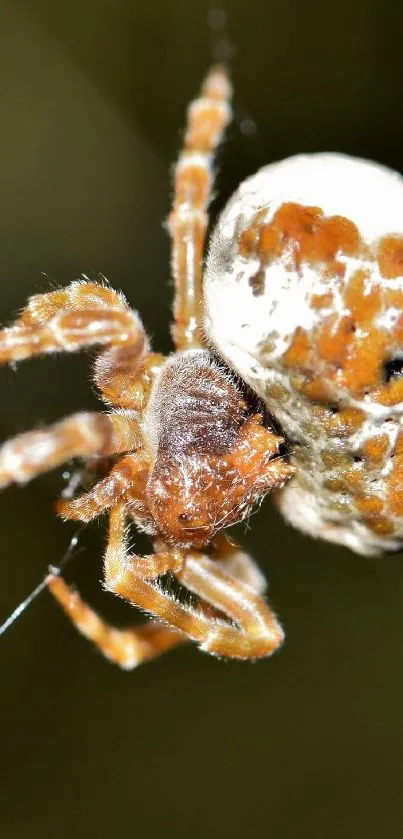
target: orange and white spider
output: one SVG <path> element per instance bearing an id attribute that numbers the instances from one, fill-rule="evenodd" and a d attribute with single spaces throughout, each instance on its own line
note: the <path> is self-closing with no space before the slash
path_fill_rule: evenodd
<path id="1" fill-rule="evenodd" d="M 18 361 L 38 354 L 100 346 L 93 377 L 103 400 L 113 409 L 105 413 L 77 414 L 47 429 L 18 436 L 0 448 L 0 486 L 25 481 L 72 458 L 111 457 L 110 471 L 89 492 L 57 504 L 61 517 L 87 522 L 109 510 L 110 524 L 104 567 L 106 588 L 154 616 L 145 626 L 122 631 L 108 626 L 59 575 L 49 579 L 48 587 L 78 628 L 109 658 L 128 669 L 190 638 L 210 653 L 244 659 L 269 655 L 280 646 L 284 634 L 263 596 L 266 581 L 252 559 L 230 543 L 220 531 L 247 515 L 254 504 L 273 489 L 287 519 L 309 534 L 345 545 L 364 555 L 397 549 L 403 542 L 403 187 L 400 176 L 375 163 L 334 154 L 304 155 L 267 166 L 242 184 L 225 209 L 213 233 L 205 268 L 203 263 L 214 154 L 230 117 L 230 86 L 225 69 L 215 67 L 207 77 L 200 97 L 190 105 L 183 149 L 176 167 L 174 203 L 169 220 L 175 288 L 173 336 L 176 352 L 166 358 L 152 352 L 140 320 L 121 295 L 104 285 L 77 281 L 62 290 L 33 297 L 15 324 L 0 332 L 0 362 Z M 140 557 L 129 552 L 127 526 L 129 519 L 153 538 L 155 554 Z M 164 588 L 163 576 L 169 572 L 198 598 L 192 607 Z"/>

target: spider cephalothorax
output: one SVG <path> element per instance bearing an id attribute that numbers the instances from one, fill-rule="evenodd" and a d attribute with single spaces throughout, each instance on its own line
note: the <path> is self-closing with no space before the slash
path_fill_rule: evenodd
<path id="1" fill-rule="evenodd" d="M 146 437 L 151 443 L 153 462 L 146 487 L 147 507 L 151 513 L 156 530 L 170 544 L 183 548 L 201 548 L 209 543 L 217 531 L 244 517 L 257 500 L 272 489 L 281 486 L 290 473 L 289 467 L 278 454 L 280 439 L 262 425 L 262 415 L 252 413 L 233 377 L 205 351 L 188 351 L 169 358 L 157 377 L 146 411 Z"/>
<path id="2" fill-rule="evenodd" d="M 200 97 L 190 107 L 184 148 L 176 169 L 174 206 L 168 223 L 172 239 L 172 268 L 176 285 L 173 334 L 177 352 L 166 359 L 152 352 L 138 315 L 131 311 L 122 295 L 105 285 L 85 281 L 73 283 L 65 289 L 31 298 L 26 309 L 11 327 L 0 332 L 0 360 L 4 363 L 43 353 L 77 350 L 95 344 L 101 347 L 94 366 L 94 380 L 104 401 L 111 407 L 110 413 L 78 414 L 47 429 L 23 434 L 5 444 L 0 451 L 0 485 L 25 481 L 71 457 L 112 459 L 109 471 L 87 493 L 57 502 L 58 513 L 66 519 L 88 521 L 110 510 L 109 536 L 104 565 L 106 587 L 159 619 L 132 630 L 119 631 L 106 625 L 58 575 L 49 579 L 49 588 L 83 634 L 91 638 L 107 656 L 127 669 L 191 637 L 207 651 L 243 659 L 268 655 L 280 645 L 283 633 L 263 596 L 264 579 L 250 558 L 217 533 L 247 515 L 253 505 L 272 489 L 280 488 L 294 471 L 280 450 L 282 439 L 269 427 L 266 410 L 231 371 L 211 353 L 203 339 L 202 262 L 208 203 L 212 185 L 212 155 L 230 115 L 227 73 L 217 67 L 209 74 Z M 155 553 L 142 557 L 130 554 L 127 541 L 127 521 L 131 519 L 154 539 Z M 169 572 L 198 597 L 193 608 L 163 589 L 159 579 Z"/>

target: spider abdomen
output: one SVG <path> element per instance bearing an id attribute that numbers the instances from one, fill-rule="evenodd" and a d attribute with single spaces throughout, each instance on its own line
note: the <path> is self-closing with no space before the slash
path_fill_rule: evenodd
<path id="1" fill-rule="evenodd" d="M 281 495 L 280 504 L 287 518 L 305 531 L 368 554 L 397 548 L 403 541 L 403 383 L 401 359 L 403 355 L 403 183 L 399 175 L 377 164 L 336 154 L 298 156 L 267 167 L 242 184 L 222 214 L 212 238 L 205 279 L 205 330 L 220 354 L 261 397 L 289 440 L 296 475 Z"/>

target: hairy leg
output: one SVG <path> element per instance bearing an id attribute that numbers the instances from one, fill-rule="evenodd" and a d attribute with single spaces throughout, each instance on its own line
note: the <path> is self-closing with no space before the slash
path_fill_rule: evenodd
<path id="1" fill-rule="evenodd" d="M 169 227 L 172 243 L 172 270 L 175 286 L 173 337 L 177 349 L 185 349 L 200 346 L 201 340 L 198 330 L 201 321 L 203 297 L 202 283 L 203 275 L 203 261 L 205 238 L 208 221 L 208 204 L 211 199 L 213 183 L 213 156 L 231 117 L 230 103 L 231 87 L 224 68 L 216 67 L 211 70 L 202 87 L 201 96 L 190 104 L 183 148 L 175 169 L 173 209 L 169 217 Z"/>
<path id="2" fill-rule="evenodd" d="M 138 350 L 135 346 L 126 348 L 114 347 L 105 350 L 99 354 L 95 361 L 93 371 L 94 381 L 101 392 L 103 400 L 109 405 L 117 405 L 121 408 L 137 409 L 141 410 L 145 404 L 156 374 L 165 361 L 165 357 L 161 354 L 149 352 L 144 356 L 138 354 Z"/>
<path id="3" fill-rule="evenodd" d="M 137 408 L 139 398 L 138 387 L 134 374 L 148 352 L 148 342 L 138 314 L 130 309 L 123 295 L 104 285 L 85 281 L 75 281 L 64 289 L 31 297 L 26 308 L 12 326 L 0 330 L 0 364 L 29 358 L 37 355 L 62 351 L 71 352 L 97 345 L 106 347 L 95 363 L 95 381 L 106 401 L 124 407 Z M 142 371 L 147 376 L 153 365 L 160 363 L 160 356 L 153 356 L 146 364 L 147 369 Z"/>
<path id="4" fill-rule="evenodd" d="M 236 578 L 233 574 L 234 567 L 229 574 L 213 560 L 206 556 L 194 554 L 186 558 L 186 562 L 178 577 L 184 586 L 227 616 L 235 625 L 216 620 L 211 621 L 200 637 L 194 636 L 199 642 L 202 650 L 216 655 L 244 659 L 253 659 L 271 655 L 282 643 L 284 636 L 281 627 L 266 601 L 247 583 Z"/>
<path id="5" fill-rule="evenodd" d="M 103 655 L 124 669 L 131 669 L 186 641 L 186 636 L 174 628 L 168 627 L 158 621 L 150 621 L 139 627 L 124 629 L 118 629 L 111 626 L 98 615 L 89 605 L 84 602 L 76 590 L 65 582 L 60 576 L 52 576 L 48 582 L 48 589 L 78 630 L 82 634 L 94 643 Z M 169 551 L 137 558 L 137 573 L 153 581 L 168 571 L 179 572 L 183 563 L 183 558 L 179 551 Z"/>
<path id="6" fill-rule="evenodd" d="M 203 650 L 218 655 L 239 658 L 255 658 L 268 655 L 275 651 L 283 640 L 283 632 L 274 615 L 265 601 L 253 588 L 225 573 L 214 560 L 197 553 L 185 554 L 182 570 L 172 569 L 180 581 L 190 590 L 216 609 L 226 615 L 232 623 L 217 620 L 202 609 L 192 608 L 181 603 L 151 580 L 140 577 L 139 558 L 130 555 L 127 546 L 126 517 L 124 505 L 120 504 L 111 510 L 109 540 L 105 558 L 105 583 L 107 588 L 179 630 L 198 642 Z"/>
<path id="7" fill-rule="evenodd" d="M 110 288 L 99 284 L 76 280 L 64 289 L 31 297 L 26 308 L 13 325 L 0 331 L 0 362 L 16 361 L 37 355 L 62 351 L 70 352 L 98 344 L 111 344 L 124 346 L 136 345 L 138 353 L 142 351 L 146 340 L 144 330 L 137 313 L 130 310 L 123 296 Z"/>
<path id="8" fill-rule="evenodd" d="M 85 602 L 74 588 L 66 583 L 59 575 L 49 578 L 48 587 L 50 592 L 80 633 L 94 643 L 105 657 L 122 668 L 129 670 L 190 640 L 185 633 L 169 627 L 157 620 L 151 620 L 135 628 L 119 629 L 111 626 L 105 621 Z M 216 549 L 216 560 L 219 566 L 225 573 L 260 593 L 265 585 L 263 576 L 251 558 L 222 537 Z M 184 558 L 179 554 L 161 553 L 136 559 L 136 572 L 145 579 L 154 580 L 168 569 L 175 571 L 180 578 Z M 200 614 L 203 615 L 206 626 L 215 625 L 220 612 L 203 600 L 200 604 Z"/>
<path id="9" fill-rule="evenodd" d="M 129 670 L 171 649 L 187 640 L 183 634 L 167 627 L 157 621 L 150 621 L 139 627 L 126 629 L 118 629 L 111 626 L 106 622 L 89 606 L 82 599 L 79 594 L 60 577 L 52 577 L 48 584 L 49 591 L 62 608 L 81 634 L 93 642 L 104 656 L 124 669 Z"/>
<path id="10" fill-rule="evenodd" d="M 238 546 L 230 542 L 225 533 L 222 532 L 215 537 L 214 546 L 213 558 L 224 572 L 250 587 L 258 594 L 264 594 L 267 588 L 267 580 L 257 564 L 250 555 L 245 552 Z"/>
<path id="11" fill-rule="evenodd" d="M 131 491 L 141 475 L 149 468 L 150 458 L 143 450 L 138 452 L 125 456 L 113 467 L 108 475 L 96 483 L 91 490 L 72 499 L 61 499 L 56 502 L 56 512 L 66 520 L 89 522 L 113 506 Z"/>
<path id="12" fill-rule="evenodd" d="M 3 444 L 0 448 L 0 489 L 11 483 L 25 483 L 41 473 L 55 468 L 73 457 L 86 457 L 97 454 L 104 455 L 114 454 L 138 448 L 142 441 L 141 429 L 138 417 L 134 412 L 123 412 L 115 414 L 89 413 L 78 413 L 47 428 L 21 434 Z"/>

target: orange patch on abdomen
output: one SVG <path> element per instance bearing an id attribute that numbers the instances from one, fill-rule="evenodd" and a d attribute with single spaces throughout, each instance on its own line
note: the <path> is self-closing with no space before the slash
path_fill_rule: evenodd
<path id="1" fill-rule="evenodd" d="M 361 269 L 356 271 L 350 280 L 345 290 L 344 297 L 344 301 L 347 309 L 349 309 L 354 320 L 357 325 L 364 326 L 371 323 L 376 315 L 380 314 L 382 302 L 382 291 L 379 283 L 370 282 L 370 276 L 368 271 Z"/>
<path id="2" fill-rule="evenodd" d="M 269 222 L 264 222 L 265 210 L 256 212 L 247 228 L 238 232 L 241 256 L 255 255 L 265 265 L 291 252 L 297 266 L 304 262 L 311 264 L 321 263 L 331 270 L 340 271 L 341 267 L 336 257 L 342 254 L 353 256 L 359 254 L 362 244 L 359 232 L 355 224 L 343 216 L 334 216 L 326 217 L 319 207 L 303 206 L 297 203 L 287 202 L 279 207 Z"/>
<path id="3" fill-rule="evenodd" d="M 387 453 L 390 444 L 388 434 L 380 434 L 368 439 L 363 446 L 362 450 L 364 457 L 376 463 L 381 463 L 384 459 Z"/>
<path id="4" fill-rule="evenodd" d="M 347 316 L 339 317 L 336 313 L 325 320 L 317 334 L 315 343 L 319 358 L 338 365 L 342 365 L 347 353 L 348 348 L 354 331 L 354 325 L 352 319 Z"/>
<path id="5" fill-rule="evenodd" d="M 403 236 L 394 235 L 383 237 L 378 246 L 378 263 L 381 274 L 387 279 L 392 279 L 403 275 Z"/>

